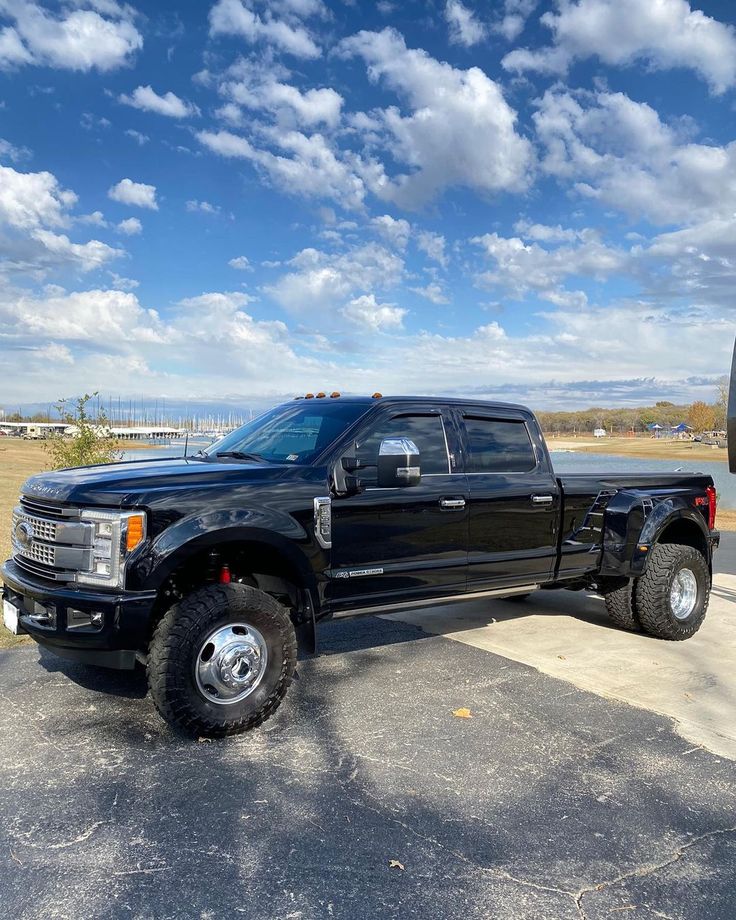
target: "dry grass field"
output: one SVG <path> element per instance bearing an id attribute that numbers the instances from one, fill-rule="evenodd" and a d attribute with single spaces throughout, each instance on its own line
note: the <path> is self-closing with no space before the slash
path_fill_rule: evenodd
<path id="1" fill-rule="evenodd" d="M 713 462 L 727 462 L 727 450 L 691 441 L 645 438 L 620 438 L 608 437 L 597 439 L 586 437 L 576 438 L 566 436 L 558 438 L 548 437 L 546 441 L 550 450 L 572 450 L 589 453 L 597 453 L 639 458 L 692 461 L 697 460 Z"/>

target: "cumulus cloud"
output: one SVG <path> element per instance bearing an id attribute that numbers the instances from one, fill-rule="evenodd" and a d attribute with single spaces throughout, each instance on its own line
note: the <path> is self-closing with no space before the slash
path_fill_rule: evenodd
<path id="1" fill-rule="evenodd" d="M 270 9 L 266 9 L 262 17 L 241 0 L 218 0 L 210 11 L 210 32 L 211 36 L 230 35 L 241 37 L 251 44 L 264 43 L 291 54 L 299 58 L 312 59 L 320 56 L 320 49 L 306 28 L 297 22 L 289 23 L 283 18 L 278 18 Z M 291 12 L 300 12 L 292 8 Z"/>
<path id="2" fill-rule="evenodd" d="M 410 167 L 410 171 L 390 178 L 377 169 L 370 178 L 371 188 L 378 196 L 415 210 L 446 189 L 463 186 L 488 194 L 506 191 L 520 191 L 527 187 L 533 156 L 531 144 L 516 131 L 517 114 L 506 101 L 500 86 L 477 67 L 461 70 L 436 60 L 422 50 L 408 49 L 402 36 L 391 28 L 379 33 L 363 31 L 341 43 L 338 50 L 345 57 L 360 57 L 366 62 L 370 79 L 395 91 L 409 106 L 411 114 L 403 115 L 395 105 L 375 112 L 363 120 L 363 131 L 369 139 L 380 138 L 396 161 Z"/>
<path id="3" fill-rule="evenodd" d="M 364 182 L 347 164 L 341 161 L 321 134 L 306 135 L 298 131 L 268 131 L 269 139 L 284 152 L 280 154 L 254 146 L 247 138 L 223 130 L 218 132 L 201 131 L 197 135 L 198 140 L 209 149 L 225 157 L 247 159 L 263 171 L 274 185 L 288 193 L 308 197 L 331 197 L 347 208 L 358 208 L 362 206 L 366 191 Z"/>
<path id="4" fill-rule="evenodd" d="M 228 264 L 231 268 L 242 271 L 252 271 L 253 269 L 248 258 L 244 255 L 232 258 L 228 262 Z"/>
<path id="5" fill-rule="evenodd" d="M 218 86 L 218 91 L 227 101 L 217 112 L 218 116 L 233 126 L 243 125 L 243 109 L 268 113 L 285 127 L 315 127 L 320 125 L 333 128 L 339 123 L 344 100 L 336 90 L 328 87 L 313 87 L 303 91 L 288 81 L 293 76 L 285 66 L 272 62 L 268 64 L 261 60 L 239 58 L 225 73 Z"/>
<path id="6" fill-rule="evenodd" d="M 473 12 L 469 9 L 459 0 L 447 0 L 444 11 L 445 18 L 448 24 L 450 41 L 456 44 L 460 44 L 466 47 L 471 47 L 480 42 L 486 37 L 487 31 L 486 26 L 477 19 Z"/>
<path id="7" fill-rule="evenodd" d="M 205 200 L 199 200 L 194 199 L 186 201 L 185 207 L 188 212 L 197 212 L 212 215 L 217 215 L 221 213 L 221 208 Z"/>
<path id="8" fill-rule="evenodd" d="M 31 65 L 47 66 L 60 69 L 87 71 L 94 69 L 107 72 L 129 64 L 135 53 L 143 46 L 143 39 L 131 20 L 129 7 L 108 4 L 103 8 L 92 0 L 65 7 L 57 14 L 32 0 L 0 0 L 0 22 L 3 18 L 11 23 L 0 29 L 0 69 Z"/>
<path id="9" fill-rule="evenodd" d="M 409 289 L 437 305 L 441 305 L 449 303 L 449 299 L 441 286 L 435 282 L 432 282 L 423 287 L 413 287 Z"/>
<path id="10" fill-rule="evenodd" d="M 28 230 L 42 226 L 64 226 L 69 222 L 65 212 L 76 203 L 77 197 L 74 192 L 61 188 L 55 176 L 48 172 L 24 173 L 0 165 L 0 222 L 16 229 Z"/>
<path id="11" fill-rule="evenodd" d="M 695 222 L 714 216 L 731 216 L 736 210 L 736 141 L 722 147 L 684 141 L 676 130 L 662 122 L 657 112 L 646 103 L 635 102 L 623 93 L 575 93 L 562 89 L 552 89 L 544 94 L 533 117 L 536 133 L 543 150 L 541 165 L 543 171 L 571 184 L 575 191 L 586 198 L 600 200 L 635 217 L 645 217 L 654 223 Z"/>
<path id="12" fill-rule="evenodd" d="M 375 332 L 380 332 L 399 329 L 403 324 L 403 319 L 408 311 L 393 304 L 382 304 L 377 302 L 374 294 L 360 296 L 351 300 L 340 312 L 351 322 L 361 327 L 367 328 Z"/>
<path id="13" fill-rule="evenodd" d="M 411 225 L 407 220 L 394 218 L 388 214 L 384 214 L 371 219 L 370 223 L 372 228 L 382 237 L 391 243 L 400 250 L 404 250 L 407 245 L 411 231 Z"/>
<path id="14" fill-rule="evenodd" d="M 141 110 L 155 113 L 165 116 L 179 119 L 199 114 L 199 110 L 196 105 L 182 99 L 172 92 L 168 91 L 162 95 L 157 94 L 150 85 L 138 86 L 130 95 L 122 94 L 117 99 L 124 104 Z"/>
<path id="15" fill-rule="evenodd" d="M 123 220 L 117 224 L 116 228 L 119 232 L 129 236 L 141 234 L 142 230 L 142 223 L 138 218 L 132 217 Z"/>
<path id="16" fill-rule="evenodd" d="M 395 285 L 402 278 L 404 265 L 401 258 L 381 245 L 374 243 L 358 245 L 343 253 L 331 254 L 312 248 L 303 249 L 289 262 L 290 270 L 274 282 L 264 287 L 264 291 L 288 311 L 296 313 L 315 311 L 335 306 L 351 298 Z"/>
<path id="17" fill-rule="evenodd" d="M 529 16 L 537 6 L 538 0 L 505 0 L 503 17 L 494 25 L 494 31 L 500 34 L 509 42 L 514 41 L 522 32 Z"/>
<path id="18" fill-rule="evenodd" d="M 445 250 L 446 241 L 443 235 L 437 233 L 432 231 L 420 231 L 417 235 L 416 243 L 418 248 L 423 252 L 431 259 L 436 262 L 444 268 L 448 266 L 448 259 Z"/>
<path id="19" fill-rule="evenodd" d="M 158 210 L 158 204 L 156 200 L 156 186 L 135 182 L 128 178 L 124 178 L 108 190 L 108 197 L 115 201 L 125 204 L 154 210 Z"/>
<path id="20" fill-rule="evenodd" d="M 521 296 L 530 290 L 542 293 L 553 291 L 564 278 L 578 275 L 601 280 L 623 270 L 628 265 L 628 258 L 626 253 L 605 245 L 594 231 L 588 230 L 583 233 L 579 242 L 573 245 L 563 245 L 547 248 L 536 242 L 528 243 L 517 237 L 505 238 L 494 232 L 476 237 L 471 241 L 482 247 L 493 267 L 478 277 L 482 283 L 501 286 L 516 296 Z"/>
<path id="21" fill-rule="evenodd" d="M 708 83 L 713 92 L 721 93 L 736 83 L 736 30 L 731 26 L 706 15 L 701 10 L 693 10 L 687 0 L 658 0 L 644 3 L 635 0 L 558 0 L 558 13 L 546 12 L 540 21 L 552 31 L 553 43 L 538 50 L 516 49 L 505 56 L 502 63 L 507 70 L 522 72 L 530 70 L 548 74 L 564 74 L 574 61 L 596 56 L 606 65 L 623 66 L 641 62 L 652 69 L 689 68 Z"/>

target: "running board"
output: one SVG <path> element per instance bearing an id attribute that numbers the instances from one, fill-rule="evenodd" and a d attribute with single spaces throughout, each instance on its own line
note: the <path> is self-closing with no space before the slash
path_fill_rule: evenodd
<path id="1" fill-rule="evenodd" d="M 522 586 L 492 589 L 479 592 L 469 593 L 451 596 L 443 596 L 399 603 L 395 603 L 351 609 L 334 613 L 332 619 L 341 619 L 357 616 L 382 614 L 393 611 L 411 609 L 417 607 L 435 606 L 490 597 L 501 598 L 530 593 L 539 589 L 540 584 L 531 584 Z"/>

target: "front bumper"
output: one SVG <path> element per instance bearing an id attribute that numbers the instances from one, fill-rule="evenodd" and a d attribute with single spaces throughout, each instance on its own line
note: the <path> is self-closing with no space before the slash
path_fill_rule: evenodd
<path id="1" fill-rule="evenodd" d="M 81 589 L 73 585 L 60 586 L 31 577 L 9 559 L 0 570 L 3 581 L 2 596 L 20 609 L 19 624 L 21 630 L 54 653 L 80 662 L 119 668 L 133 668 L 137 652 L 145 648 L 148 639 L 150 618 L 156 596 L 156 592 L 109 592 Z M 94 625 L 85 623 L 85 615 L 97 614 Z"/>

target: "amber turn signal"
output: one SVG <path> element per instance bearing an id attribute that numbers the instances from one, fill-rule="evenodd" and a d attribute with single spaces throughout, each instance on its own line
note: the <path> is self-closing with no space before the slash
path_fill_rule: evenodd
<path id="1" fill-rule="evenodd" d="M 132 515 L 128 518 L 126 536 L 126 550 L 129 552 L 135 549 L 143 541 L 145 534 L 145 515 L 141 513 Z"/>

